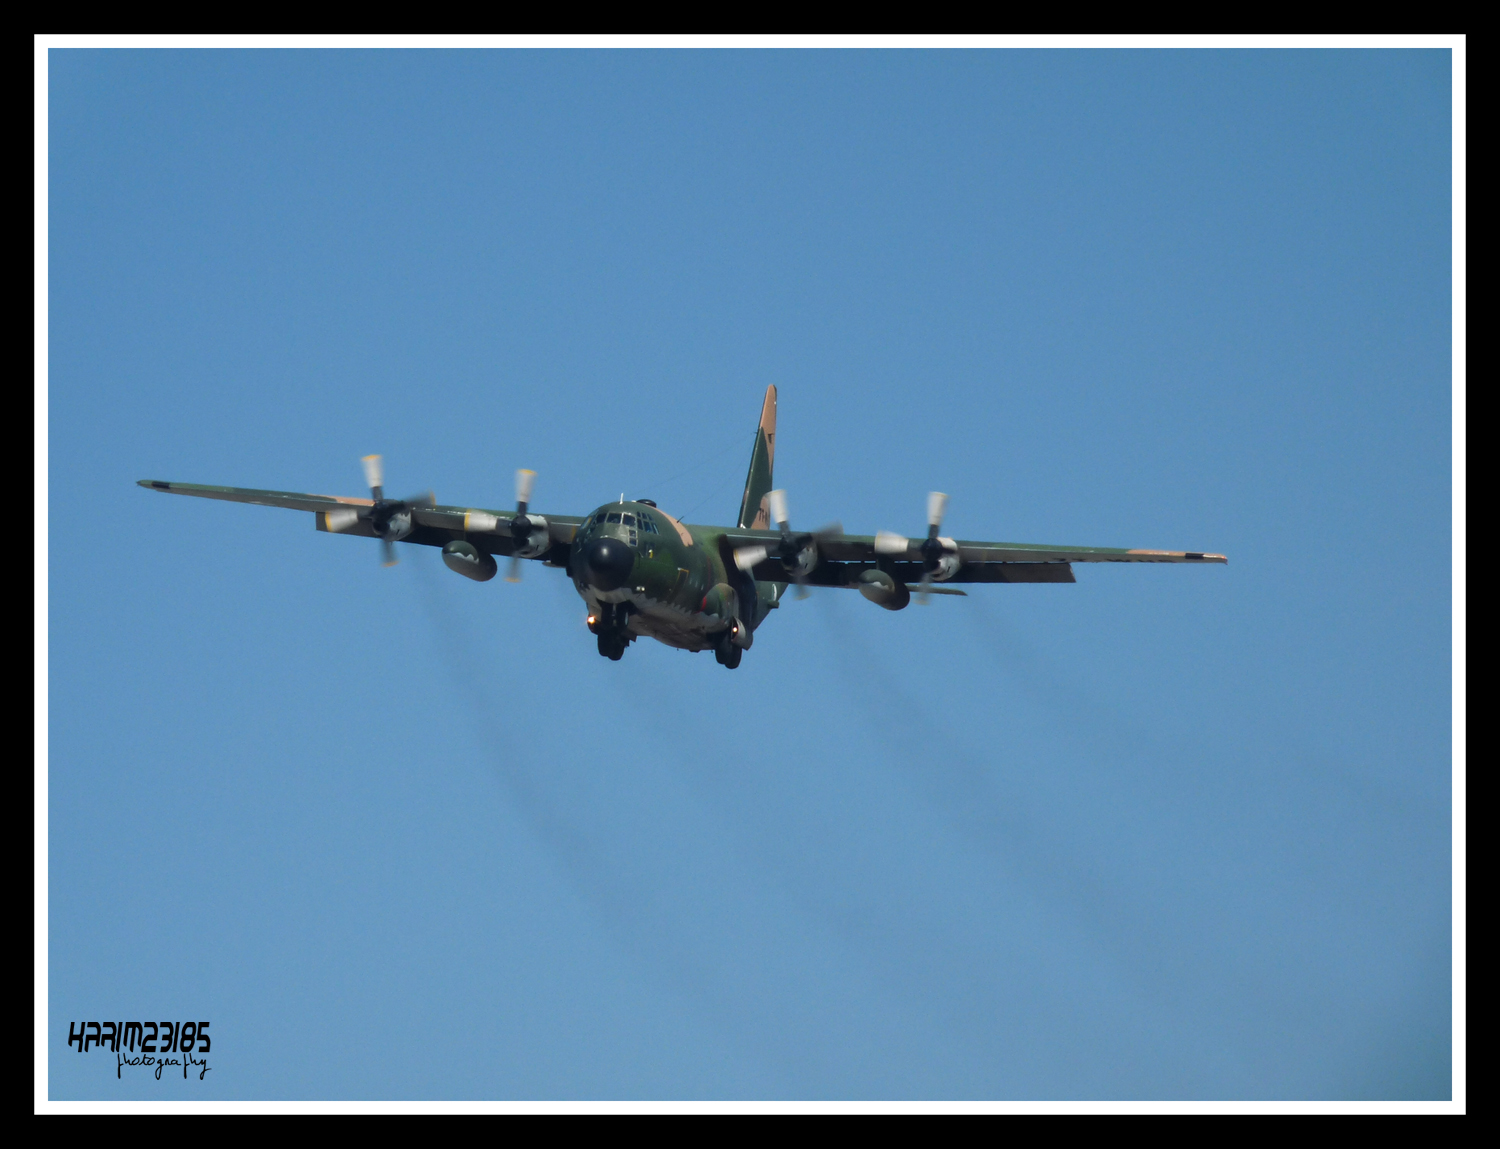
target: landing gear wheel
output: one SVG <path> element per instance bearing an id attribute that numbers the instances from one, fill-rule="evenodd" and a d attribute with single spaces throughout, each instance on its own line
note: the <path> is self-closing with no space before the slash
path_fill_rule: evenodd
<path id="1" fill-rule="evenodd" d="M 614 661 L 618 661 L 622 658 L 626 644 L 610 631 L 598 634 L 598 648 L 599 654 Z"/>
<path id="2" fill-rule="evenodd" d="M 738 668 L 743 652 L 741 648 L 733 644 L 726 635 L 715 645 L 715 657 L 718 662 L 730 669 Z"/>

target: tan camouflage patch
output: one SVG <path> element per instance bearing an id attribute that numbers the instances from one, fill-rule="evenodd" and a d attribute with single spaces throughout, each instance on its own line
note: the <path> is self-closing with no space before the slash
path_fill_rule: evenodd
<path id="1" fill-rule="evenodd" d="M 759 429 L 766 434 L 768 468 L 774 471 L 774 461 L 777 415 L 777 391 L 775 385 L 768 385 L 760 418 Z"/>
<path id="2" fill-rule="evenodd" d="M 373 500 L 368 498 L 351 497 L 324 495 L 313 495 L 308 497 L 327 499 L 341 504 L 357 506 L 374 506 Z"/>
<path id="3" fill-rule="evenodd" d="M 657 512 L 673 526 L 683 544 L 690 547 L 694 545 L 694 540 L 692 536 L 680 522 L 657 507 Z"/>
<path id="4" fill-rule="evenodd" d="M 769 494 L 761 497 L 758 511 L 753 520 L 749 525 L 750 529 L 756 529 L 765 530 L 770 529 L 768 504 Z"/>

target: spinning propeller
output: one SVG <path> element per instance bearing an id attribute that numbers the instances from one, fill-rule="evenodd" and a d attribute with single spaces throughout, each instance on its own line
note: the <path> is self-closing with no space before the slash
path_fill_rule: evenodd
<path id="1" fill-rule="evenodd" d="M 790 529 L 785 490 L 771 490 L 767 496 L 770 515 L 782 535 L 774 553 L 797 587 L 796 598 L 804 599 L 809 595 L 807 579 L 820 561 L 817 543 L 842 534 L 842 525 L 837 522 L 830 523 L 811 533 L 794 534 Z M 737 548 L 734 555 L 736 566 L 743 571 L 749 571 L 773 553 L 765 545 Z"/>
<path id="2" fill-rule="evenodd" d="M 927 536 L 916 549 L 923 560 L 924 569 L 919 590 L 919 602 L 927 604 L 935 574 L 945 579 L 956 573 L 959 563 L 956 544 L 952 540 L 939 538 L 939 533 L 949 498 L 942 492 L 930 492 L 927 509 L 928 527 Z M 911 548 L 911 541 L 906 537 L 882 530 L 875 535 L 874 548 L 877 553 L 891 555 L 906 554 Z"/>
<path id="3" fill-rule="evenodd" d="M 366 480 L 371 489 L 373 504 L 367 514 L 373 531 L 382 542 L 382 564 L 388 567 L 398 563 L 394 543 L 410 534 L 413 529 L 413 511 L 421 507 L 435 506 L 435 497 L 431 490 L 405 500 L 392 500 L 384 498 L 383 483 L 383 460 L 381 455 L 370 455 L 362 458 Z M 351 508 L 343 508 L 326 513 L 326 523 L 329 531 L 341 531 L 349 529 L 362 517 L 361 513 Z"/>
<path id="4" fill-rule="evenodd" d="M 542 531 L 546 530 L 545 519 L 527 517 L 527 512 L 537 473 L 528 469 L 518 469 L 516 473 L 516 487 L 517 511 L 510 524 L 510 532 L 514 541 L 515 549 L 510 559 L 506 575 L 506 582 L 520 583 L 522 569 L 520 552 L 529 549 L 539 523 Z"/>

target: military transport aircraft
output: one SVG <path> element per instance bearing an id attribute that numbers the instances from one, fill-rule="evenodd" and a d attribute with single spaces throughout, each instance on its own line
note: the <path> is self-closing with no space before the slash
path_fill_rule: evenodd
<path id="1" fill-rule="evenodd" d="M 766 391 L 736 526 L 685 525 L 645 498 L 607 504 L 582 517 L 531 513 L 534 471 L 517 471 L 515 512 L 437 504 L 432 494 L 401 500 L 385 498 L 381 456 L 366 456 L 363 463 L 372 498 L 341 497 L 143 480 L 138 485 L 157 491 L 314 512 L 317 530 L 380 539 L 385 565 L 396 563 L 396 541 L 439 547 L 448 568 L 474 581 L 488 581 L 498 572 L 497 557 L 508 558 L 508 581 L 519 581 L 522 559 L 566 570 L 587 607 L 589 629 L 597 635 L 599 654 L 618 661 L 629 644 L 642 635 L 691 652 L 712 649 L 722 666 L 737 667 L 757 628 L 777 606 L 790 584 L 804 597 L 808 586 L 852 588 L 885 610 L 902 610 L 915 594 L 966 594 L 952 583 L 1073 583 L 1072 562 L 1228 562 L 1224 555 L 1160 550 L 1097 548 L 957 540 L 939 535 L 948 497 L 935 491 L 928 497 L 926 537 L 913 539 L 883 530 L 872 536 L 847 535 L 837 522 L 808 533 L 791 529 L 785 491 L 772 489 L 777 410 L 776 387 Z"/>

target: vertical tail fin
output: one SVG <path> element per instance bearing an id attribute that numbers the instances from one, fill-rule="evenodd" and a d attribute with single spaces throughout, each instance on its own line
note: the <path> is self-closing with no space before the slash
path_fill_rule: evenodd
<path id="1" fill-rule="evenodd" d="M 775 385 L 769 385 L 766 391 L 737 525 L 742 528 L 768 529 L 770 524 L 767 502 L 767 496 L 772 488 L 777 416 L 777 393 Z"/>

